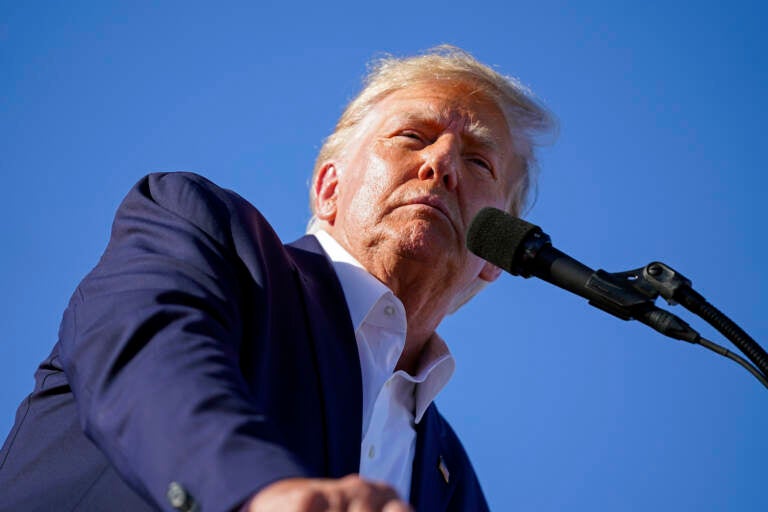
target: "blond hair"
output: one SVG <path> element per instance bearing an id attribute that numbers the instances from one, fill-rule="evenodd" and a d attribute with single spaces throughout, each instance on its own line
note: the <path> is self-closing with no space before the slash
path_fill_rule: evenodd
<path id="1" fill-rule="evenodd" d="M 337 123 L 333 133 L 325 140 L 316 160 L 310 190 L 310 208 L 313 214 L 307 226 L 307 233 L 314 233 L 321 227 L 315 215 L 315 182 L 322 166 L 331 159 L 341 158 L 344 149 L 354 136 L 356 128 L 377 103 L 394 92 L 419 84 L 445 81 L 470 85 L 475 88 L 475 92 L 483 95 L 496 104 L 503 113 L 513 142 L 513 151 L 522 163 L 522 171 L 513 187 L 507 211 L 515 215 L 520 215 L 527 205 L 535 182 L 536 162 L 534 149 L 539 143 L 539 136 L 555 132 L 556 123 L 549 111 L 535 99 L 531 91 L 514 78 L 503 75 L 475 59 L 470 53 L 451 45 L 442 45 L 429 49 L 417 56 L 398 58 L 389 55 L 371 62 L 360 93 L 350 101 Z M 478 278 L 453 300 L 451 307 L 452 313 L 479 292 L 487 283 Z"/>
<path id="2" fill-rule="evenodd" d="M 517 157 L 521 159 L 523 171 L 514 187 L 509 207 L 510 214 L 518 215 L 525 209 L 535 179 L 536 163 L 534 149 L 538 144 L 538 136 L 553 132 L 556 123 L 548 110 L 535 99 L 531 91 L 514 78 L 502 75 L 474 58 L 470 53 L 451 45 L 441 45 L 430 49 L 417 56 L 398 58 L 389 55 L 372 62 L 363 83 L 363 89 L 347 106 L 336 125 L 333 133 L 326 138 L 316 160 L 312 180 L 313 186 L 320 168 L 329 160 L 339 157 L 360 123 L 377 103 L 393 92 L 404 89 L 419 83 L 447 81 L 470 84 L 496 104 L 504 114 Z M 315 193 L 312 185 L 310 191 L 310 209 L 314 214 Z"/>

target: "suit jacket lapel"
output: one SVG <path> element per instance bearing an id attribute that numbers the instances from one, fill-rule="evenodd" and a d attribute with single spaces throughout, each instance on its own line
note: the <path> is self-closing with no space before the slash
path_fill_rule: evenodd
<path id="1" fill-rule="evenodd" d="M 305 294 L 305 306 L 316 351 L 315 356 L 320 375 L 319 385 L 324 398 L 327 472 L 329 477 L 339 477 L 359 471 L 362 422 L 362 379 L 356 341 L 343 290 L 327 257 L 314 236 L 306 236 L 286 247 L 295 261 Z M 449 449 L 444 425 L 435 405 L 431 403 L 417 427 L 417 438 L 412 477 L 410 501 L 418 512 L 442 512 L 446 510 L 455 487 L 458 474 L 451 475 L 451 469 L 459 470 L 460 462 L 452 459 L 453 454 Z"/>
<path id="2" fill-rule="evenodd" d="M 431 403 L 417 427 L 417 438 L 411 486 L 411 503 L 418 512 L 440 512 L 446 510 L 451 496 L 455 487 L 456 475 L 451 475 L 451 469 L 458 470 L 457 462 L 451 459 L 452 454 L 446 447 L 444 427 L 435 405 Z"/>
<path id="3" fill-rule="evenodd" d="M 327 473 L 328 477 L 340 477 L 359 471 L 362 421 L 362 379 L 358 351 L 353 328 L 342 288 L 326 255 L 314 236 L 306 236 L 286 247 L 293 258 L 304 290 L 305 308 L 314 343 L 316 360 L 320 378 L 319 385 L 324 402 Z"/>

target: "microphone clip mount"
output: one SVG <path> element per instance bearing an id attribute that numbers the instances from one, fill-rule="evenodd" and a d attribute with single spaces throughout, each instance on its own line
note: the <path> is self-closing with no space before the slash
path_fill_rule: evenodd
<path id="1" fill-rule="evenodd" d="M 645 302 L 653 302 L 659 296 L 663 297 L 670 306 L 678 303 L 676 297 L 682 289 L 690 289 L 692 283 L 689 279 L 662 262 L 655 261 L 643 267 L 627 271 L 611 273 L 601 270 L 597 270 L 587 283 L 587 287 L 613 302 L 625 307 L 632 306 Z"/>

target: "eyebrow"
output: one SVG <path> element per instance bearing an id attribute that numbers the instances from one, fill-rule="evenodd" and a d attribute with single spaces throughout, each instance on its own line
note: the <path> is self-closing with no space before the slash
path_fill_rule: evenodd
<path id="1" fill-rule="evenodd" d="M 491 129 L 481 123 L 476 119 L 472 119 L 468 125 L 462 130 L 462 136 L 468 139 L 472 144 L 494 152 L 500 152 L 500 146 L 493 134 Z M 429 124 L 444 126 L 450 124 L 450 114 L 445 111 L 439 111 L 430 106 L 425 106 L 424 110 L 415 112 L 409 111 L 397 116 L 396 119 L 408 122 L 425 122 Z"/>

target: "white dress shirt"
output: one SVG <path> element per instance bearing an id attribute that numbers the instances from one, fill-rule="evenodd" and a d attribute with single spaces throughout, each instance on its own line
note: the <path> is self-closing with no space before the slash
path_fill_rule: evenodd
<path id="1" fill-rule="evenodd" d="M 361 457 L 359 474 L 364 478 L 386 482 L 394 487 L 405 501 L 409 499 L 416 440 L 415 424 L 419 422 L 427 408 L 453 374 L 455 362 L 444 341 L 435 333 L 424 347 L 415 376 L 402 370 L 394 371 L 404 347 L 407 327 L 405 311 L 401 301 L 382 283 L 365 270 L 362 265 L 324 230 L 314 234 L 330 258 L 342 287 L 355 331 L 362 374 L 363 412 Z"/>

